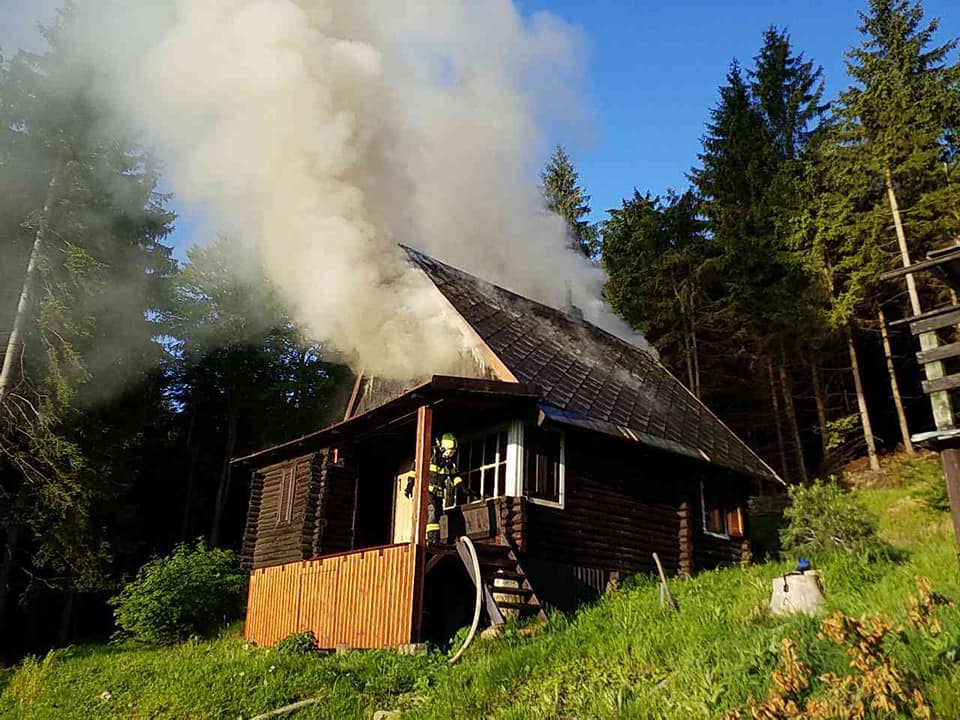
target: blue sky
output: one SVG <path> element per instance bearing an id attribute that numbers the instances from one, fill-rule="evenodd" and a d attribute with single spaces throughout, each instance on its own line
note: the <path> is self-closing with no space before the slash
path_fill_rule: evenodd
<path id="1" fill-rule="evenodd" d="M 549 135 L 548 142 L 567 145 L 581 174 L 581 182 L 592 196 L 593 220 L 599 220 L 635 187 L 657 193 L 686 187 L 685 174 L 696 161 L 699 140 L 732 58 L 748 66 L 758 51 L 764 29 L 772 24 L 789 30 L 795 47 L 824 67 L 828 98 L 847 85 L 843 59 L 844 51 L 857 40 L 857 11 L 866 6 L 866 0 L 524 0 L 515 0 L 526 14 L 547 10 L 582 29 L 588 52 L 582 91 L 591 126 Z M 59 3 L 54 0 L 0 0 L 0 47 L 6 51 L 19 45 L 36 46 L 35 23 Z M 924 0 L 927 16 L 941 18 L 940 41 L 960 36 L 960 7 L 957 0 Z M 177 200 L 173 204 L 181 215 L 173 239 L 180 252 L 192 241 L 198 212 Z"/>
<path id="2" fill-rule="evenodd" d="M 699 141 L 731 60 L 736 57 L 744 65 L 750 65 L 760 46 L 763 32 L 771 23 L 789 31 L 795 48 L 824 67 L 828 98 L 848 84 L 842 55 L 857 40 L 858 11 L 866 6 L 866 0 L 683 0 L 656 2 L 638 0 L 520 0 L 525 11 L 548 10 L 583 29 L 589 44 L 590 56 L 585 82 L 586 102 L 595 115 L 591 143 L 571 149 L 584 186 L 592 196 L 593 220 L 599 220 L 636 186 L 642 192 L 686 188 L 685 174 L 697 160 Z M 926 16 L 941 18 L 941 40 L 960 36 L 960 4 L 955 0 L 924 0 Z"/>

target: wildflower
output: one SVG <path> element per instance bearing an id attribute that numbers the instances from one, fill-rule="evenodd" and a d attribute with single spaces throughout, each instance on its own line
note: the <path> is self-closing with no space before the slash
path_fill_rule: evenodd
<path id="1" fill-rule="evenodd" d="M 112 695 L 108 690 L 104 690 L 100 695 L 100 700 L 105 702 L 110 700 L 112 699 Z"/>
<path id="2" fill-rule="evenodd" d="M 270 671 L 271 673 L 275 671 L 276 667 L 275 665 L 271 665 L 269 669 L 269 673 Z"/>

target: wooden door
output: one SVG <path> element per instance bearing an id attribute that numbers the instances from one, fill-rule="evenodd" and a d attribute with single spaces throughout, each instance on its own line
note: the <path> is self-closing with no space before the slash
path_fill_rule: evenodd
<path id="1" fill-rule="evenodd" d="M 413 502 L 414 504 L 413 492 L 408 498 L 405 492 L 411 473 L 404 473 L 395 477 L 394 488 L 392 532 L 392 543 L 409 543 L 412 539 Z"/>

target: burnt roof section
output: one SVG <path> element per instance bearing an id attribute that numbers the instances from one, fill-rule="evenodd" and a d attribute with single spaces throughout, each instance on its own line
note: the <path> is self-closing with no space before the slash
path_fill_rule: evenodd
<path id="1" fill-rule="evenodd" d="M 404 247 L 409 256 L 428 276 L 444 296 L 521 383 L 535 384 L 543 390 L 543 403 L 561 410 L 566 422 L 617 428 L 620 435 L 642 444 L 694 456 L 729 469 L 780 482 L 778 475 L 649 353 L 577 317 L 526 298 L 436 260 L 416 250 Z"/>

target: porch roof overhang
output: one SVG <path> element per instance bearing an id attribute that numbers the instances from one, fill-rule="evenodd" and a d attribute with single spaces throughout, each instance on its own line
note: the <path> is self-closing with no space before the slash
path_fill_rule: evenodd
<path id="1" fill-rule="evenodd" d="M 711 457 L 703 450 L 647 433 L 616 423 L 588 417 L 578 412 L 561 409 L 546 403 L 540 402 L 538 424 L 550 423 L 599 433 L 684 457 L 693 461 L 717 465 L 738 473 L 745 473 L 743 468 L 730 466 Z M 782 479 L 774 473 L 767 474 L 747 473 L 756 478 L 785 485 Z"/>
<path id="2" fill-rule="evenodd" d="M 433 405 L 441 401 L 488 401 L 492 403 L 513 400 L 537 401 L 542 398 L 542 391 L 537 385 L 441 375 L 434 375 L 430 380 L 381 405 L 343 421 L 284 443 L 266 448 L 248 455 L 232 459 L 231 464 L 235 469 L 263 467 L 293 456 L 297 453 L 309 453 L 367 433 L 373 432 L 412 417 L 420 406 Z"/>

